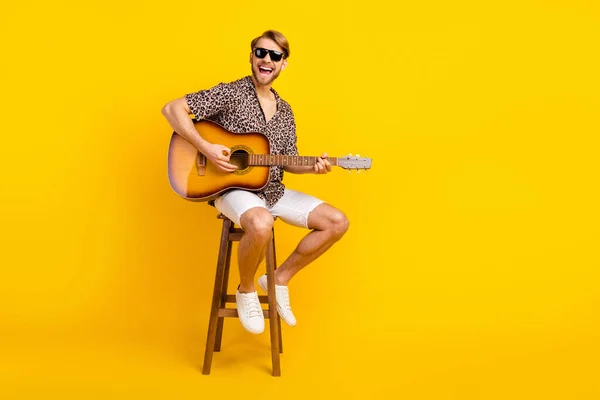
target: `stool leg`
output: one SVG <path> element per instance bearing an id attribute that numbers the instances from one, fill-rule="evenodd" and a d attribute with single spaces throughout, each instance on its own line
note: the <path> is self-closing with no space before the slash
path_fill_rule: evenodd
<path id="1" fill-rule="evenodd" d="M 216 333 L 218 321 L 218 311 L 221 300 L 221 292 L 223 285 L 224 272 L 226 263 L 226 259 L 228 244 L 228 237 L 231 224 L 231 220 L 224 220 L 220 245 L 213 295 L 209 323 L 204 361 L 202 374 L 206 375 L 210 374 L 213 352 L 215 345 Z"/>
<path id="2" fill-rule="evenodd" d="M 219 308 L 226 308 L 226 298 L 228 290 L 228 282 L 231 260 L 231 256 L 233 244 L 232 242 L 228 241 L 225 268 L 222 288 L 221 291 L 221 299 L 220 303 Z M 217 331 L 214 351 L 219 352 L 221 348 L 221 344 L 223 331 L 224 317 L 218 317 Z"/>
<path id="3" fill-rule="evenodd" d="M 277 321 L 278 314 L 276 307 L 275 291 L 274 272 L 275 268 L 274 257 L 274 247 L 273 234 L 268 242 L 266 255 L 268 291 L 269 317 L 271 347 L 273 370 L 272 375 L 277 377 L 281 375 L 280 368 L 280 357 L 279 349 L 280 339 L 279 332 L 280 330 Z"/>
<path id="4" fill-rule="evenodd" d="M 282 339 L 281 320 L 281 319 L 278 313 L 277 316 L 278 333 L 279 339 L 279 353 L 283 353 Z"/>
<path id="5" fill-rule="evenodd" d="M 281 324 L 281 319 L 278 313 L 277 314 L 278 333 L 279 337 L 279 353 L 283 353 L 282 333 Z M 278 265 L 277 263 L 276 256 L 276 252 L 275 237 L 274 230 L 273 228 L 272 234 L 273 256 L 273 260 L 274 270 L 276 270 Z"/>

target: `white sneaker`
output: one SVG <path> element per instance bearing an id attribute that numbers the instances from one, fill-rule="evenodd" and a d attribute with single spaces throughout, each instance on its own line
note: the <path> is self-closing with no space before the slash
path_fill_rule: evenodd
<path id="1" fill-rule="evenodd" d="M 296 326 L 296 319 L 292 311 L 290 303 L 288 287 L 279 285 L 275 285 L 276 298 L 277 310 L 280 316 L 284 321 L 284 322 L 290 326 Z M 267 279 L 267 275 L 265 274 L 258 279 L 258 283 L 262 290 L 266 293 L 268 293 Z"/>
<path id="2" fill-rule="evenodd" d="M 256 291 L 249 293 L 241 293 L 236 289 L 236 300 L 238 315 L 241 323 L 244 328 L 250 332 L 258 335 L 264 331 L 264 318 L 263 311 L 261 307 L 257 292 Z"/>

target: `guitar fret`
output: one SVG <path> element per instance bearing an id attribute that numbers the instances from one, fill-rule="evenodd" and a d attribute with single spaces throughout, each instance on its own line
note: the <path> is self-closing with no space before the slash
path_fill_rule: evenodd
<path id="1" fill-rule="evenodd" d="M 266 166 L 310 166 L 316 163 L 318 157 L 312 156 L 296 156 L 279 154 L 281 155 L 261 154 L 248 154 L 248 161 L 249 165 Z M 328 157 L 328 159 L 333 166 L 337 166 L 339 165 L 337 157 Z"/>

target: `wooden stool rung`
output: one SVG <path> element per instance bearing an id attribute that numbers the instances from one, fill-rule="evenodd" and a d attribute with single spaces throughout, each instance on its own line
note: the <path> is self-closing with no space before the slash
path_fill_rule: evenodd
<path id="1" fill-rule="evenodd" d="M 219 317 L 232 318 L 238 318 L 238 316 L 237 309 L 233 308 L 222 308 L 218 310 L 218 315 Z M 265 319 L 269 319 L 269 310 L 264 310 L 263 308 L 263 314 Z"/>
<path id="2" fill-rule="evenodd" d="M 227 303 L 236 303 L 236 299 L 235 295 L 233 295 L 228 294 L 225 298 Z M 260 302 L 264 304 L 268 304 L 268 296 L 266 295 L 258 295 Z"/>
<path id="3" fill-rule="evenodd" d="M 239 242 L 241 239 L 243 235 L 243 233 L 230 233 L 228 237 L 229 239 L 229 241 L 235 242 Z"/>

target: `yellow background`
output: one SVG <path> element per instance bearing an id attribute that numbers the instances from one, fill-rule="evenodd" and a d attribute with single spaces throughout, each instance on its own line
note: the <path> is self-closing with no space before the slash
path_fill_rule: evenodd
<path id="1" fill-rule="evenodd" d="M 0 20 L 2 43 L 2 146 L 0 322 L 0 398 L 206 398 L 210 395 L 300 398 L 507 399 L 594 399 L 600 397 L 600 316 L 598 174 L 600 8 L 595 1 L 483 1 L 421 2 L 241 2 L 29 2 L 4 5 Z M 268 334 L 251 336 L 234 319 L 226 322 L 222 353 L 215 355 L 211 377 L 200 375 L 220 229 L 214 208 L 182 200 L 167 186 L 166 153 L 171 130 L 159 109 L 169 100 L 249 74 L 249 40 L 270 28 L 281 30 L 291 42 L 291 59 L 274 87 L 294 107 L 301 154 L 341 156 L 351 152 L 374 158 L 370 173 L 350 174 L 340 168 L 326 176 L 286 176 L 285 184 L 321 197 L 345 211 L 352 225 L 342 241 L 297 277 L 290 286 L 298 327 L 285 327 L 281 378 L 271 378 Z M 291 251 L 305 232 L 276 222 L 279 261 Z"/>

